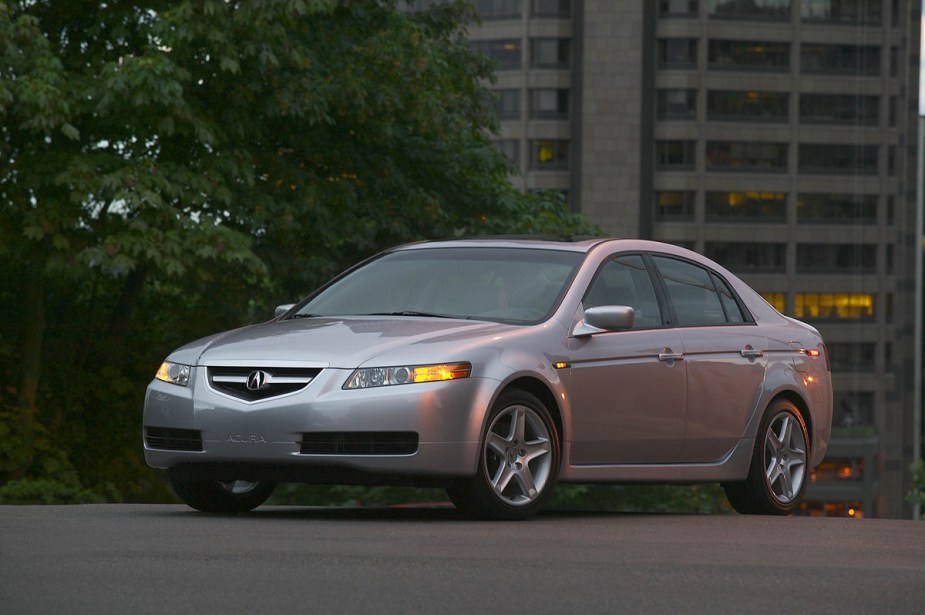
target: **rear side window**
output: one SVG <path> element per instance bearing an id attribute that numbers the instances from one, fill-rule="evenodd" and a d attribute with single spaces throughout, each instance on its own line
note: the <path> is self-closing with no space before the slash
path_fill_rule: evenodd
<path id="1" fill-rule="evenodd" d="M 727 319 L 723 301 L 713 280 L 722 281 L 706 269 L 688 262 L 665 257 L 653 256 L 653 260 L 661 273 L 669 299 L 674 307 L 678 326 L 702 326 L 727 324 Z M 737 312 L 733 312 L 733 317 L 729 322 L 742 322 L 742 315 L 736 306 Z M 735 303 L 728 288 L 723 284 L 722 288 L 729 294 L 728 300 Z"/>
<path id="2" fill-rule="evenodd" d="M 738 303 L 737 303 L 731 290 L 724 280 L 720 278 L 716 274 L 711 272 L 710 275 L 719 294 L 720 298 L 726 317 L 726 321 L 731 324 L 737 324 L 746 322 L 746 319 Z"/>
<path id="3" fill-rule="evenodd" d="M 652 280 L 641 255 L 621 255 L 608 262 L 603 266 L 589 289 L 583 303 L 585 308 L 607 305 L 630 306 L 635 311 L 634 329 L 654 328 L 663 325 Z"/>

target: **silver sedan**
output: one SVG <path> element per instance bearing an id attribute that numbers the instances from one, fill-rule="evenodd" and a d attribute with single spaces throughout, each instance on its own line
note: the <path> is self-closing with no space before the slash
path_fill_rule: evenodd
<path id="1" fill-rule="evenodd" d="M 670 245 L 639 240 L 486 238 L 415 243 L 391 249 L 351 268 L 296 305 L 279 307 L 274 320 L 204 338 L 177 349 L 165 359 L 146 393 L 143 429 L 146 462 L 165 470 L 177 495 L 194 509 L 215 512 L 245 512 L 265 502 L 278 482 L 441 485 L 460 509 L 480 518 L 521 519 L 540 511 L 556 483 L 722 483 L 733 507 L 742 513 L 788 514 L 800 504 L 810 471 L 823 459 L 831 430 L 832 394 L 829 361 L 823 340 L 814 328 L 780 314 L 731 272 L 696 253 Z"/>

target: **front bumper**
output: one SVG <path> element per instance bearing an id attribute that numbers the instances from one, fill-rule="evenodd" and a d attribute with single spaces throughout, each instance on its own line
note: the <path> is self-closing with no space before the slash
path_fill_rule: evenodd
<path id="1" fill-rule="evenodd" d="M 146 437 L 150 428 L 198 432 L 202 450 L 180 450 L 168 440 L 145 437 L 145 459 L 148 465 L 193 477 L 287 480 L 306 482 L 358 482 L 366 474 L 370 480 L 409 477 L 469 476 L 476 472 L 479 434 L 497 383 L 483 377 L 357 390 L 341 389 L 351 370 L 329 368 L 322 371 L 308 386 L 296 393 L 249 403 L 215 391 L 208 385 L 204 367 L 195 367 L 188 388 L 153 380 L 147 389 L 143 421 Z M 417 434 L 417 446 L 411 453 L 384 454 L 375 452 L 332 454 L 302 453 L 305 434 L 329 434 L 354 432 Z"/>

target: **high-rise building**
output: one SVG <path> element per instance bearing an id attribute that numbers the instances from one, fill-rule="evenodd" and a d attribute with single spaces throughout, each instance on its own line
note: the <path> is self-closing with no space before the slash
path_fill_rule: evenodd
<path id="1" fill-rule="evenodd" d="M 918 457 L 915 434 L 918 398 L 916 296 L 922 290 L 915 274 L 921 247 L 916 201 L 920 0 L 474 0 L 482 22 L 470 30 L 470 44 L 498 62 L 496 90 L 501 129 L 496 143 L 519 171 L 513 182 L 525 190 L 562 190 L 571 205 L 613 235 L 655 239 L 680 244 L 710 256 L 740 275 L 782 312 L 814 324 L 828 340 L 835 393 L 834 435 L 826 461 L 812 474 L 806 513 L 882 517 L 908 517 L 909 464 Z"/>

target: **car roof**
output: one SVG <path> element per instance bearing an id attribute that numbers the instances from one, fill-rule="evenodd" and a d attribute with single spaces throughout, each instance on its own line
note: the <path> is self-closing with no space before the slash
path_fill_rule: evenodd
<path id="1" fill-rule="evenodd" d="M 655 241 L 606 237 L 558 235 L 508 235 L 504 236 L 483 236 L 424 241 L 398 246 L 396 250 L 410 250 L 449 247 L 460 248 L 479 247 L 526 248 L 587 253 L 603 245 L 609 251 L 615 250 L 638 251 L 655 251 L 683 256 L 693 256 L 701 260 L 702 257 L 686 249 L 670 244 Z"/>

